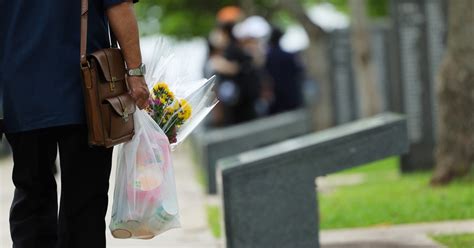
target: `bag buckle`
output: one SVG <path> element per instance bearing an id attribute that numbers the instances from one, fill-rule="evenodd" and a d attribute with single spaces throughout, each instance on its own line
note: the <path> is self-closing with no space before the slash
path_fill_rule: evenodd
<path id="1" fill-rule="evenodd" d="M 81 69 L 90 69 L 91 67 L 91 62 L 90 64 L 89 60 L 84 61 L 87 63 L 81 63 Z"/>
<path id="2" fill-rule="evenodd" d="M 126 106 L 123 111 L 123 113 L 122 117 L 126 123 L 127 121 L 128 123 L 129 117 L 130 112 L 129 114 L 128 109 Z"/>
<path id="3" fill-rule="evenodd" d="M 110 90 L 111 92 L 115 91 L 116 85 L 115 85 L 117 81 L 117 78 L 116 77 L 112 77 L 112 80 L 109 84 Z"/>

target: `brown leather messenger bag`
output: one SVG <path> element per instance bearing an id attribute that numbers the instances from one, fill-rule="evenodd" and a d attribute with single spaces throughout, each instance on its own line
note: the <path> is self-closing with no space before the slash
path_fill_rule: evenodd
<path id="1" fill-rule="evenodd" d="M 121 143 L 131 140 L 134 134 L 134 125 L 133 114 L 136 109 L 135 102 L 129 94 L 126 79 L 126 69 L 124 59 L 121 50 L 116 47 L 106 48 L 87 55 L 88 4 L 88 0 L 81 0 L 81 31 L 80 60 L 83 84 L 84 97 L 89 136 L 89 144 L 93 146 L 101 146 L 109 148 Z"/>

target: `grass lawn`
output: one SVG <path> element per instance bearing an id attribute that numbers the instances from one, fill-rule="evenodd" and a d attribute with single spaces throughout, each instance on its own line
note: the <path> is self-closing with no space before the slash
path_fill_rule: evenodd
<path id="1" fill-rule="evenodd" d="M 366 181 L 360 185 L 339 187 L 332 193 L 319 195 L 320 203 L 321 229 L 327 229 L 353 227 L 361 227 L 407 223 L 438 221 L 474 218 L 474 172 L 465 178 L 456 181 L 445 187 L 433 188 L 428 185 L 432 172 L 421 172 L 400 176 L 397 158 L 392 158 L 340 173 L 338 175 L 356 174 L 364 174 Z"/>
<path id="2" fill-rule="evenodd" d="M 432 238 L 438 242 L 448 247 L 449 248 L 457 248 L 474 247 L 474 233 L 470 234 L 467 234 L 451 235 L 433 236 Z"/>
<path id="3" fill-rule="evenodd" d="M 221 211 L 219 207 L 215 206 L 207 206 L 206 208 L 208 219 L 209 226 L 211 227 L 212 234 L 217 238 L 221 237 Z"/>

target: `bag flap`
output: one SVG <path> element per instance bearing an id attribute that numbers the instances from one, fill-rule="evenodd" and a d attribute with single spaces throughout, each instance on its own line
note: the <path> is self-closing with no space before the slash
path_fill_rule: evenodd
<path id="1" fill-rule="evenodd" d="M 114 48 L 106 48 L 108 49 L 103 49 L 89 55 L 94 58 L 98 62 L 98 66 L 100 67 L 105 79 L 109 82 L 116 81 L 121 81 L 125 79 L 126 72 L 124 60 L 120 49 Z"/>
<path id="2" fill-rule="evenodd" d="M 105 101 L 109 103 L 118 115 L 123 117 L 126 118 L 131 115 L 136 111 L 136 106 L 135 102 L 132 97 L 128 94 L 123 94 L 116 97 L 109 98 L 105 100 Z"/>

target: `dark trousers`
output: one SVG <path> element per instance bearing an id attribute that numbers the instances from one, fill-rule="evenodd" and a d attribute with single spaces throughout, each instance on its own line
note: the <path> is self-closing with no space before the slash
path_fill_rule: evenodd
<path id="1" fill-rule="evenodd" d="M 10 228 L 14 248 L 105 248 L 105 215 L 107 210 L 109 181 L 111 166 L 112 149 L 98 148 L 90 148 L 87 142 L 87 129 L 83 126 L 75 125 L 44 129 L 6 135 L 13 151 L 14 168 L 13 173 L 13 180 L 15 187 L 15 192 L 10 214 Z M 59 215 L 58 217 L 57 188 L 53 170 L 59 146 L 61 177 L 61 194 Z"/>

